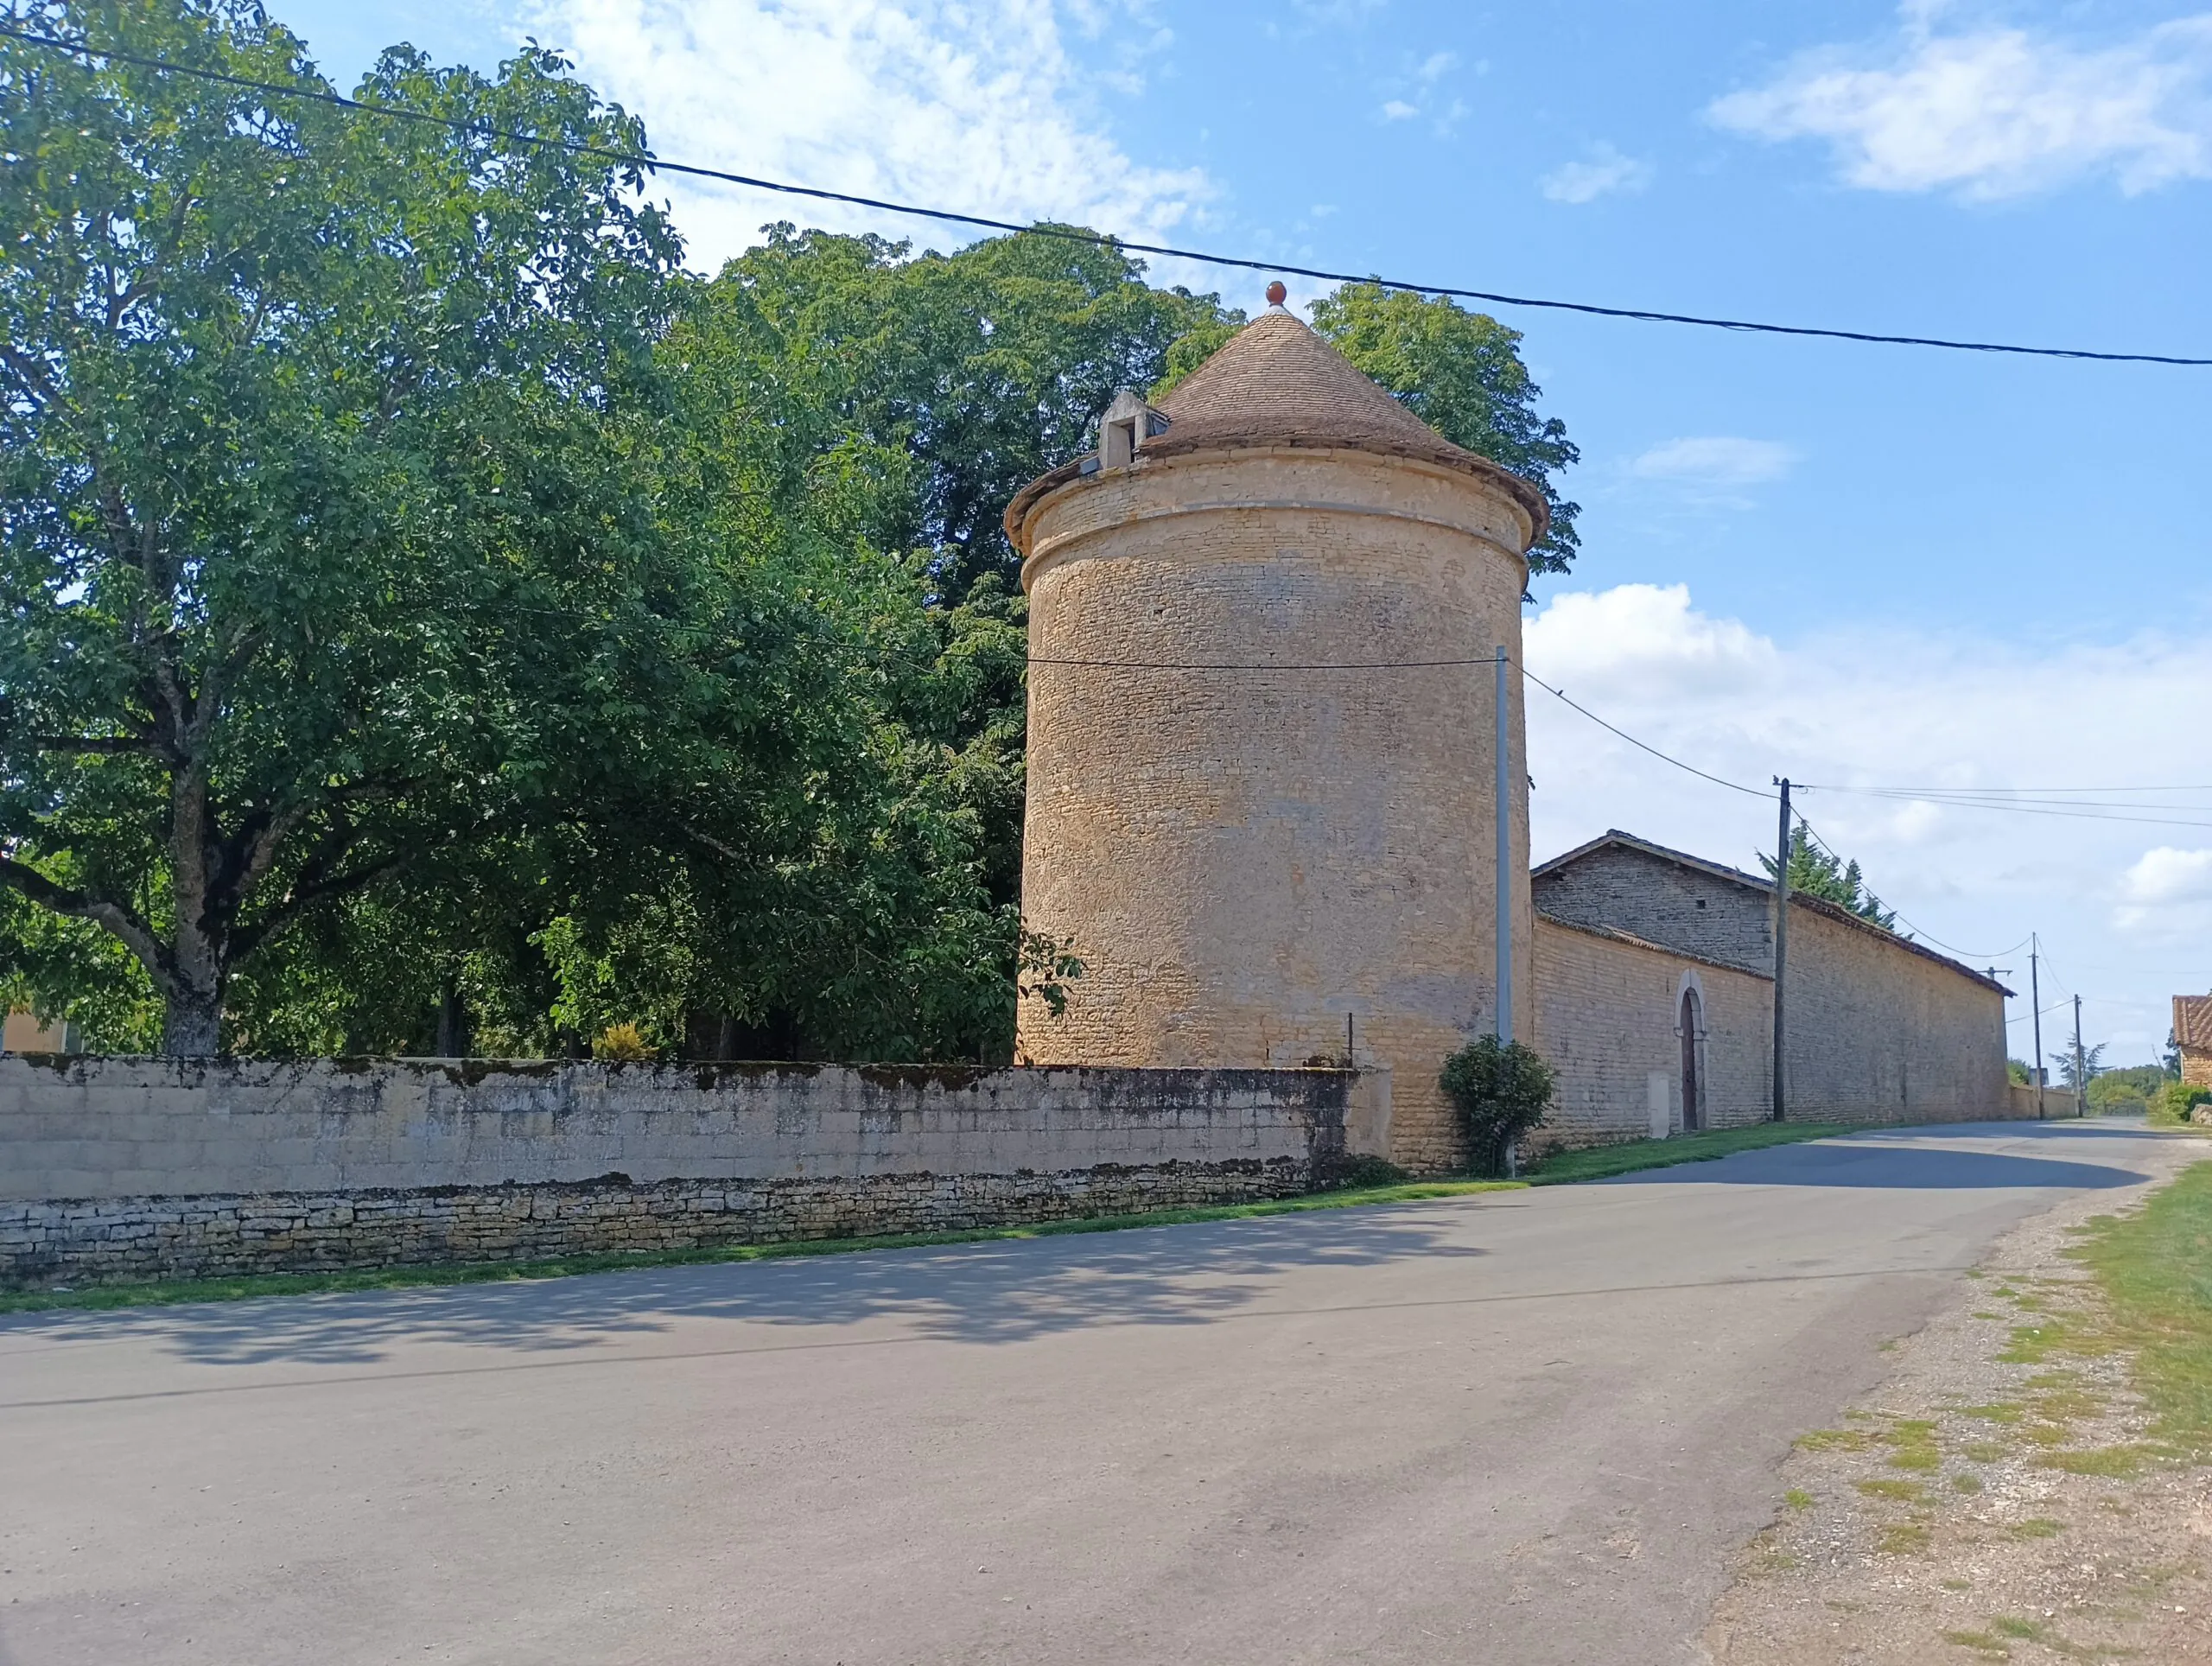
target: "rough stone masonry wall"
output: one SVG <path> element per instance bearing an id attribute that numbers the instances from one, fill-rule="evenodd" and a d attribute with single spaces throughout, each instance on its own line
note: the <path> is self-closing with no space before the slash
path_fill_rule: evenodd
<path id="1" fill-rule="evenodd" d="M 1679 1008 L 1686 979 L 1700 993 L 1703 1124 L 1709 1128 L 1740 1126 L 1764 1120 L 1770 1109 L 1771 980 L 1538 915 L 1535 933 L 1536 1046 L 1558 1072 L 1554 1104 L 1531 1147 L 1610 1143 L 1679 1132 L 1684 1128 Z"/>
<path id="2" fill-rule="evenodd" d="M 1554 918 L 1622 932 L 1770 977 L 1773 956 L 1770 900 L 1765 894 L 1662 857 L 1616 844 L 1602 846 L 1562 866 L 1533 877 L 1534 906 Z"/>
<path id="3" fill-rule="evenodd" d="M 2002 995 L 1995 988 L 1878 929 L 1837 919 L 1826 906 L 1801 897 L 1793 900 L 1786 998 L 1788 1103 L 1794 1118 L 1859 1122 L 2005 1118 L 2014 1113 L 2007 1086 Z M 1645 852 L 1609 845 L 1534 879 L 1533 893 L 1543 913 L 1618 932 L 1770 977 L 1772 894 Z M 1770 1029 L 1757 1069 L 1770 1072 Z"/>
<path id="4" fill-rule="evenodd" d="M 2003 996 L 1997 989 L 1867 931 L 1802 906 L 1791 910 L 1786 1009 L 1789 1106 L 1793 1118 L 1857 1122 L 1999 1119 L 2014 1115 L 2007 1071 Z"/>
<path id="5" fill-rule="evenodd" d="M 1032 997 L 1020 1014 L 1021 1056 L 1039 1063 L 1278 1066 L 1342 1057 L 1349 1014 L 1357 1059 L 1390 1068 L 1395 1082 L 1391 1157 L 1417 1169 L 1449 1167 L 1464 1155 L 1436 1075 L 1445 1055 L 1495 1024 L 1495 676 L 1491 664 L 1274 673 L 1249 666 L 1468 661 L 1504 643 L 1517 657 L 1528 516 L 1503 493 L 1450 470 L 1361 453 L 1255 448 L 1112 468 L 1049 495 L 1034 514 L 1029 565 L 1031 652 L 1023 910 L 1033 928 L 1069 941 L 1086 968 L 1058 1014 Z M 1509 684 L 1516 1023 L 1530 1023 L 1522 686 Z"/>
<path id="6" fill-rule="evenodd" d="M 965 1228 L 1298 1192 L 1344 1150 L 1346 1122 L 1387 1125 L 1387 1086 L 1336 1071 L 855 1069 L 788 1065 L 671 1066 L 382 1061 L 200 1063 L 133 1059 L 0 1057 L 0 1285 L 500 1259 Z"/>
<path id="7" fill-rule="evenodd" d="M 2183 1048 L 2181 1052 L 2182 1082 L 2184 1086 L 2212 1087 L 2212 1049 Z"/>

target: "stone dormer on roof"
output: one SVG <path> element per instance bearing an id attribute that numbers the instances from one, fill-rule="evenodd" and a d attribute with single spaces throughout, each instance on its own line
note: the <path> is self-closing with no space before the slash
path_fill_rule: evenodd
<path id="1" fill-rule="evenodd" d="M 1134 389 L 1120 389 L 1100 421 L 1100 449 L 1082 470 L 1088 474 L 1099 467 L 1117 467 L 1130 465 L 1141 449 L 1147 448 L 1170 429 L 1170 418 L 1162 411 L 1154 409 Z"/>
<path id="2" fill-rule="evenodd" d="M 1408 459 L 1476 476 L 1508 494 L 1529 517 L 1532 544 L 1548 531 L 1548 510 L 1541 489 L 1516 474 L 1445 439 L 1344 358 L 1336 347 L 1284 308 L 1275 306 L 1236 333 L 1154 408 L 1128 390 L 1118 395 L 1102 421 L 1100 453 L 1053 470 L 1022 488 L 1005 512 L 1007 536 L 1020 547 L 1023 518 L 1038 499 L 1070 480 L 1136 461 L 1247 449 L 1288 448 L 1357 451 Z"/>

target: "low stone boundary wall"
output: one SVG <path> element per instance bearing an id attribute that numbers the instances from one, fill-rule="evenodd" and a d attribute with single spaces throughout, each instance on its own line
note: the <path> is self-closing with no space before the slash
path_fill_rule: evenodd
<path id="1" fill-rule="evenodd" d="M 2012 1084 L 2007 1089 L 2010 1116 L 2016 1120 L 2034 1120 L 2075 1117 L 2077 1112 L 2077 1103 L 2071 1091 L 2046 1086 L 2040 1092 L 2032 1085 Z"/>
<path id="2" fill-rule="evenodd" d="M 406 1060 L 218 1063 L 35 1056 L 0 1058 L 0 1284 L 15 1285 L 542 1257 L 980 1227 L 1287 1195 L 1304 1190 L 1345 1151 L 1348 1122 L 1359 1145 L 1388 1130 L 1388 1075 L 1326 1071 L 1181 1071 L 557 1064 Z"/>

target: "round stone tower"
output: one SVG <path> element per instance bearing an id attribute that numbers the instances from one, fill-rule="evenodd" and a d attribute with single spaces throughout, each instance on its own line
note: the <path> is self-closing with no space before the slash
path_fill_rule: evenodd
<path id="1" fill-rule="evenodd" d="M 1445 441 L 1280 307 L 1242 330 L 1154 409 L 1125 392 L 1105 415 L 1100 452 L 1031 482 L 1006 512 L 1031 605 L 1024 910 L 1028 928 L 1069 943 L 1085 967 L 1058 1013 L 1030 996 L 1019 1014 L 1019 1056 L 1037 1064 L 1272 1067 L 1342 1061 L 1350 1025 L 1357 1064 L 1391 1070 L 1391 1156 L 1411 1167 L 1440 1168 L 1463 1155 L 1436 1075 L 1446 1054 L 1497 1024 L 1496 647 L 1508 650 L 1514 1034 L 1530 1035 L 1530 924 L 1520 646 L 1526 550 L 1546 525 L 1542 494 L 1527 481 Z"/>

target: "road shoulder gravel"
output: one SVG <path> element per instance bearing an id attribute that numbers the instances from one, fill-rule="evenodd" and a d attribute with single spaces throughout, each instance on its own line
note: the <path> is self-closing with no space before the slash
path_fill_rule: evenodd
<path id="1" fill-rule="evenodd" d="M 2212 1160 L 2212 1142 L 2177 1133 L 2130 1157 L 2151 1175 L 2140 1186 L 2078 1195 L 2006 1233 L 1926 1327 L 1891 1345 L 1895 1367 L 1884 1384 L 1830 1428 L 1806 1432 L 1780 1472 L 1776 1520 L 1745 1547 L 1703 1639 L 1715 1666 L 1917 1666 L 1949 1660 L 2212 1662 L 2212 1468 L 2164 1440 L 2137 1382 L 2134 1349 L 2115 1338 L 2110 1299 L 2075 1250 L 2093 1219 L 2135 1211 L 2193 1163 Z"/>

